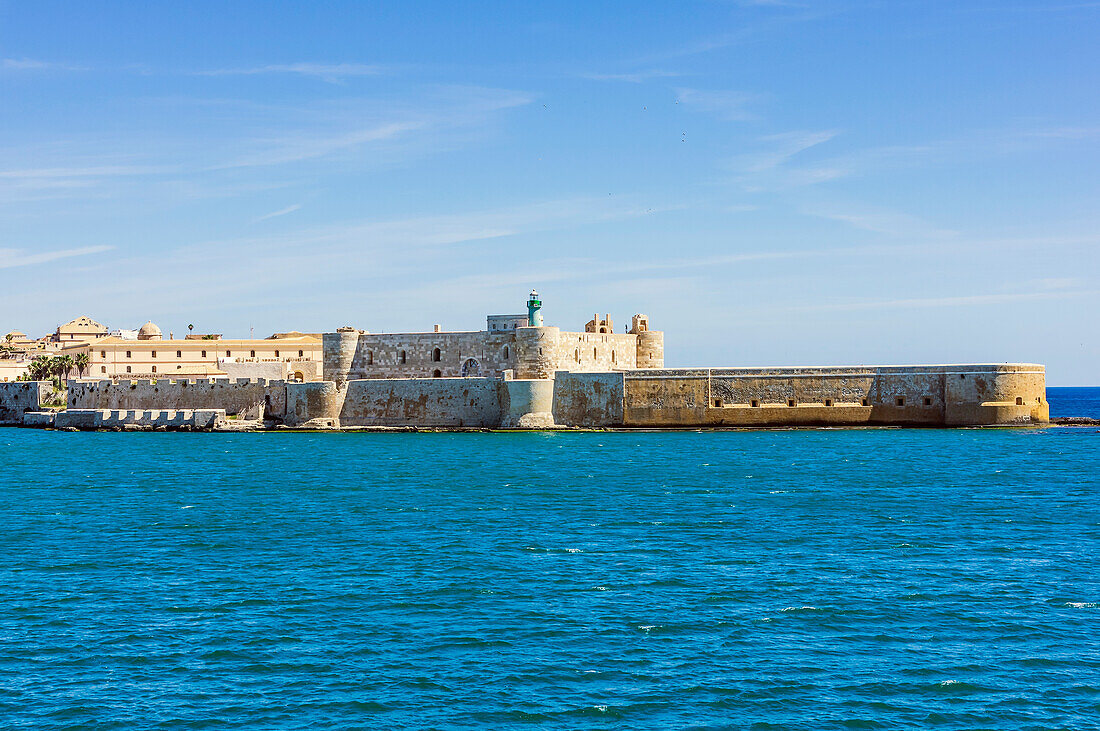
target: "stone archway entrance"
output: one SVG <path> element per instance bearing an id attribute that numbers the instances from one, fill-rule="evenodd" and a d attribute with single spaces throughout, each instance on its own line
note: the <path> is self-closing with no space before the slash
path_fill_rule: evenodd
<path id="1" fill-rule="evenodd" d="M 481 377 L 482 374 L 480 364 L 475 358 L 469 358 L 462 364 L 460 373 L 462 377 Z"/>

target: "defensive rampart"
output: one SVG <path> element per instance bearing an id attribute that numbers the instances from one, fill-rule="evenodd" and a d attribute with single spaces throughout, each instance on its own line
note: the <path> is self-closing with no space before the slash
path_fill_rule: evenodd
<path id="1" fill-rule="evenodd" d="M 239 414 L 256 411 L 258 405 L 263 407 L 265 416 L 282 419 L 286 411 L 286 382 L 281 380 L 216 378 L 212 379 L 107 380 L 72 380 L 68 382 L 68 408 L 73 409 L 149 410 L 151 409 L 172 410 L 220 409 L 229 414 Z"/>
<path id="2" fill-rule="evenodd" d="M 207 409 L 185 410 L 163 410 L 159 409 L 141 410 L 80 409 L 71 409 L 57 412 L 28 412 L 23 419 L 23 425 L 28 427 L 89 430 L 103 429 L 108 430 L 145 429 L 170 430 L 213 429 L 225 423 L 227 414 L 222 410 Z"/>
<path id="3" fill-rule="evenodd" d="M 658 427 L 919 425 L 923 426 L 1000 425 L 1047 423 L 1050 411 L 1045 398 L 1045 374 L 1043 366 L 1028 364 L 962 365 L 757 369 L 751 368 L 636 371 L 624 373 L 624 426 Z"/>
<path id="4" fill-rule="evenodd" d="M 30 381 L 14 381 L 10 382 L 0 382 L 0 424 L 22 424 L 23 414 L 30 411 L 36 411 L 40 409 L 51 389 L 50 384 L 46 382 Z"/>
<path id="5" fill-rule="evenodd" d="M 520 380 L 552 378 L 555 371 L 596 372 L 663 366 L 663 332 L 653 331 L 631 334 L 562 332 L 558 327 L 522 327 L 507 331 L 444 332 L 385 334 L 364 333 L 348 328 L 323 335 L 324 379 L 340 384 L 353 380 L 476 377 L 497 378 L 509 370 Z"/>
<path id="6" fill-rule="evenodd" d="M 512 380 L 508 371 L 498 378 L 401 378 L 293 383 L 259 380 L 70 381 L 68 396 L 70 410 L 156 411 L 211 410 L 246 416 L 262 404 L 266 417 L 293 426 L 371 427 L 380 426 L 507 428 L 591 427 L 670 428 L 903 425 L 916 426 L 1025 425 L 1048 422 L 1044 367 L 1030 364 L 974 365 L 798 368 L 663 369 L 592 372 L 557 371 L 552 378 Z M 18 424 L 24 412 L 39 409 L 46 384 L 0 383 L 0 417 Z M 60 419 L 89 419 L 76 415 Z"/>

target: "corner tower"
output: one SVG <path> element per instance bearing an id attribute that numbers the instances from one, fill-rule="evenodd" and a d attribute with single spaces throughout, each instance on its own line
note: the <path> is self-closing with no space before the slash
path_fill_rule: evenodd
<path id="1" fill-rule="evenodd" d="M 328 381 L 335 381 L 338 386 L 343 386 L 349 378 L 352 369 L 359 340 L 360 331 L 351 327 L 341 327 L 334 333 L 324 333 L 322 337 L 323 351 L 323 380 Z"/>
<path id="2" fill-rule="evenodd" d="M 636 351 L 636 358 L 637 368 L 664 368 L 663 341 L 663 332 L 650 330 L 648 324 L 648 316 L 640 314 L 635 314 L 632 319 L 632 325 L 630 333 L 637 336 Z"/>

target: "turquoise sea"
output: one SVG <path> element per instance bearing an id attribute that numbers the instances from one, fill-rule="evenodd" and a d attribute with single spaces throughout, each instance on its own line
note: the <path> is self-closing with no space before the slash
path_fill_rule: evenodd
<path id="1" fill-rule="evenodd" d="M 33 729 L 756 728 L 1096 729 L 1100 708 L 1100 430 L 1089 428 L 921 430 L 896 429 L 645 433 L 378 434 L 285 434 L 69 433 L 0 428 L 0 727 Z"/>

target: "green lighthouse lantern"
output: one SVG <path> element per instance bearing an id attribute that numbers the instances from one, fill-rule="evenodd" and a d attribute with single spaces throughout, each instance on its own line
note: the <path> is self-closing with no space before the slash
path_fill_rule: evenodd
<path id="1" fill-rule="evenodd" d="M 533 327 L 541 327 L 543 324 L 541 309 L 542 304 L 539 298 L 537 291 L 532 290 L 527 303 L 528 311 L 528 326 Z"/>

